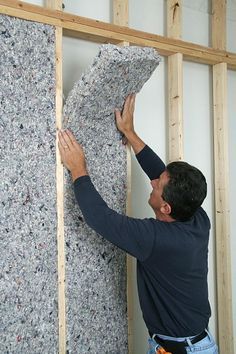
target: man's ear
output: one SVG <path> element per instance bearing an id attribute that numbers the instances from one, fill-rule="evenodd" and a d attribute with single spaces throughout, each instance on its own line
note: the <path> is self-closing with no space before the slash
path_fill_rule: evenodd
<path id="1" fill-rule="evenodd" d="M 164 202 L 161 207 L 160 209 L 162 214 L 169 215 L 171 214 L 171 208 L 170 204 L 169 204 L 166 202 Z"/>

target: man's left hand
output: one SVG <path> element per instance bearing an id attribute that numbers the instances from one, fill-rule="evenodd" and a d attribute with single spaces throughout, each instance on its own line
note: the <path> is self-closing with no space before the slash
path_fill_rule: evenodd
<path id="1" fill-rule="evenodd" d="M 76 140 L 73 134 L 68 130 L 68 129 L 64 131 L 60 130 L 58 134 L 58 145 L 61 157 L 61 160 L 64 165 L 71 173 L 73 181 L 74 181 L 79 177 L 86 175 L 88 175 L 86 164 L 85 157 L 83 150 L 81 146 Z"/>

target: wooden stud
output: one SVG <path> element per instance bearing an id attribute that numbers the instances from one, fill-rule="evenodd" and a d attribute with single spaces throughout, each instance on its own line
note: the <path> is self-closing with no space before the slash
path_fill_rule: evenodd
<path id="1" fill-rule="evenodd" d="M 218 332 L 219 348 L 221 353 L 234 354 L 233 333 L 232 304 L 231 265 L 230 238 L 229 201 L 229 167 L 228 144 L 228 127 L 227 104 L 227 63 L 220 63 L 213 66 L 213 87 L 214 141 L 214 149 L 215 207 L 216 234 L 216 262 L 217 296 L 218 324 Z M 212 0 L 212 43 L 214 48 L 222 50 L 226 48 L 226 0 Z"/>
<path id="2" fill-rule="evenodd" d="M 215 178 L 215 210 L 216 232 L 216 255 L 217 285 L 218 319 L 218 325 L 219 351 L 221 353 L 234 354 L 233 334 L 232 303 L 231 272 L 230 232 L 229 209 L 229 168 L 228 145 L 227 89 L 227 66 L 224 62 L 213 66 L 213 93 L 214 115 L 214 156 Z"/>
<path id="3" fill-rule="evenodd" d="M 56 179 L 57 201 L 57 237 L 58 259 L 58 310 L 59 332 L 59 354 L 66 354 L 66 321 L 65 298 L 65 257 L 64 234 L 64 172 L 60 157 L 58 146 L 58 135 L 56 138 Z M 62 88 L 62 27 L 55 27 L 55 43 L 56 65 L 56 128 L 57 130 L 62 128 L 62 95 L 63 97 Z M 47 7 L 59 10 L 62 8 L 62 0 L 46 0 L 45 5 Z"/>
<path id="4" fill-rule="evenodd" d="M 169 161 L 177 161 L 183 159 L 183 58 L 182 54 L 178 53 L 168 57 L 168 94 L 169 116 Z"/>
<path id="5" fill-rule="evenodd" d="M 134 339 L 133 318 L 133 298 L 134 300 L 133 285 L 132 280 L 134 275 L 133 258 L 132 256 L 128 255 L 127 256 L 127 302 L 128 324 L 128 346 L 129 354 L 133 354 L 134 350 Z M 126 215 L 131 216 L 131 172 L 132 174 L 131 167 L 131 148 L 129 144 L 128 143 L 126 148 L 127 154 L 127 184 Z"/>
<path id="6" fill-rule="evenodd" d="M 171 38 L 181 38 L 182 34 L 182 0 L 167 0 L 167 36 Z"/>
<path id="7" fill-rule="evenodd" d="M 133 327 L 133 289 L 132 280 L 134 271 L 133 268 L 133 257 L 127 254 L 127 304 L 128 326 L 128 350 L 130 354 L 132 354 L 134 350 Z M 129 13 L 128 12 L 129 6 L 128 0 L 113 0 L 113 24 L 123 26 L 128 26 Z M 131 149 L 130 144 L 126 144 L 127 160 L 127 183 L 126 204 L 126 215 L 131 216 Z M 122 41 L 120 44 L 121 46 L 125 46 L 129 45 L 129 42 Z"/>
<path id="8" fill-rule="evenodd" d="M 128 12 L 129 8 L 128 4 L 129 6 L 128 0 L 113 0 L 113 23 L 120 26 L 124 26 L 128 27 L 129 18 L 129 14 Z"/>
<path id="9" fill-rule="evenodd" d="M 56 153 L 57 167 L 56 165 L 57 185 L 57 204 L 58 226 L 57 230 L 58 238 L 58 276 L 59 296 L 58 300 L 59 312 L 59 353 L 64 354 L 66 351 L 66 321 L 65 298 L 65 263 L 64 228 L 64 176 L 63 165 L 62 167 L 58 146 L 58 137 L 56 141 L 57 148 Z M 57 67 L 56 74 L 56 115 L 57 119 L 56 126 L 57 130 L 62 128 L 62 69 L 62 29 L 57 27 L 55 31 L 56 31 L 56 63 Z"/>
<path id="10" fill-rule="evenodd" d="M 212 44 L 213 48 L 221 50 L 226 50 L 226 0 L 212 0 Z"/>
<path id="11" fill-rule="evenodd" d="M 180 53 L 178 53 L 168 56 L 168 104 L 169 110 L 168 114 L 169 118 L 169 138 L 168 136 L 169 144 L 169 161 L 183 160 L 183 55 Z M 182 18 L 182 0 L 179 1 L 175 0 L 167 0 L 167 35 L 173 38 L 181 38 Z"/>
<path id="12" fill-rule="evenodd" d="M 66 30 L 64 34 L 92 41 L 106 43 L 108 42 L 113 43 L 128 42 L 132 45 L 149 46 L 155 48 L 162 55 L 171 55 L 177 53 L 182 53 L 185 60 L 208 64 L 217 64 L 225 61 L 230 69 L 236 70 L 236 54 L 210 48 L 176 39 L 169 38 L 136 30 L 125 27 L 86 18 L 69 14 L 56 10 L 46 9 L 39 6 L 33 5 L 17 0 L 0 0 L 0 12 L 8 15 L 61 27 Z"/>
<path id="13" fill-rule="evenodd" d="M 57 10 L 61 10 L 62 8 L 62 0 L 44 0 L 45 4 L 45 7 L 51 9 Z"/>

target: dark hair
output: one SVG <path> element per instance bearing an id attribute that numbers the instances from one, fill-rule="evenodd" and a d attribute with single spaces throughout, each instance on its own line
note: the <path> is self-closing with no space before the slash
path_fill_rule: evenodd
<path id="1" fill-rule="evenodd" d="M 204 176 L 201 171 L 185 162 L 178 161 L 176 162 L 172 162 L 167 165 L 166 170 L 169 176 L 169 181 L 164 187 L 162 197 L 165 201 L 169 203 L 171 207 L 171 215 L 175 220 L 182 221 L 186 221 L 192 217 L 196 211 L 201 205 L 206 196 L 207 192 L 207 185 L 206 180 Z"/>

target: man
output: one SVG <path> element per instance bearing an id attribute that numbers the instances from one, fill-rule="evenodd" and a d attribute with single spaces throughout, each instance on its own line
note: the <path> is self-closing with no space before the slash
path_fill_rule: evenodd
<path id="1" fill-rule="evenodd" d="M 205 177 L 198 169 L 184 162 L 173 162 L 166 166 L 161 160 L 135 133 L 133 122 L 133 117 L 135 102 L 135 96 L 130 94 L 126 100 L 122 114 L 117 109 L 115 113 L 117 126 L 131 145 L 142 168 L 151 180 L 152 191 L 149 201 L 156 217 L 142 220 L 120 215 L 108 207 L 94 187 L 88 175 L 85 158 L 82 148 L 75 139 L 71 131 L 59 132 L 59 147 L 63 164 L 71 173 L 74 184 L 75 195 L 81 210 L 88 225 L 105 238 L 123 250 L 137 258 L 137 277 L 139 297 L 144 320 L 150 334 L 149 345 L 149 354 L 169 352 L 176 354 L 191 352 L 204 353 L 217 353 L 217 346 L 207 328 L 210 315 L 210 306 L 208 300 L 207 276 L 208 268 L 207 262 L 210 222 L 201 205 L 206 196 L 207 189 Z"/>

